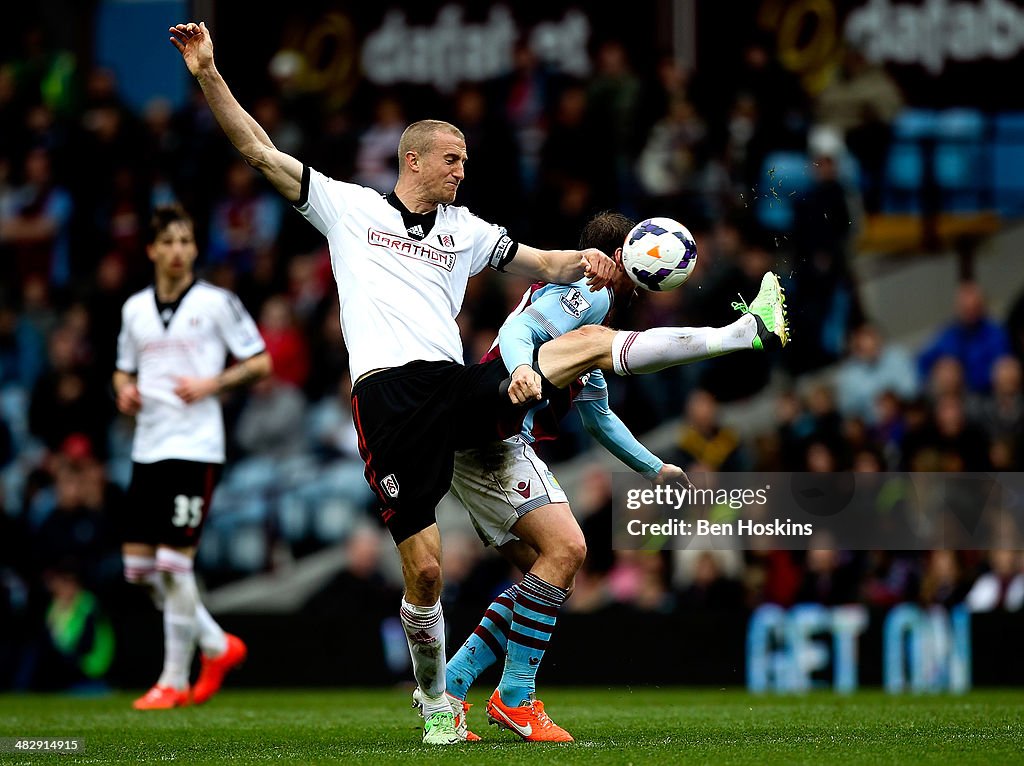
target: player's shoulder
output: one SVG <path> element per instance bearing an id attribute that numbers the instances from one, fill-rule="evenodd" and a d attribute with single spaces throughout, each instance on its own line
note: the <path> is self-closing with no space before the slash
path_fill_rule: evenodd
<path id="1" fill-rule="evenodd" d="M 146 301 L 154 301 L 154 289 L 153 285 L 148 285 L 130 295 L 125 301 L 123 305 L 123 311 L 126 313 L 134 313 Z"/>
<path id="2" fill-rule="evenodd" d="M 613 304 L 613 294 L 610 288 L 592 292 L 587 283 L 587 278 L 585 277 L 570 284 L 558 284 L 548 283 L 544 285 L 533 294 L 533 302 L 544 296 L 558 296 L 563 305 L 568 304 L 573 310 L 569 313 L 574 313 L 578 318 L 584 312 L 592 308 L 596 311 L 606 313 L 610 310 Z"/>
<path id="3" fill-rule="evenodd" d="M 191 296 L 195 299 L 211 305 L 219 305 L 232 306 L 240 303 L 240 300 L 234 292 L 216 285 L 205 280 L 200 279 L 195 283 L 190 291 Z"/>
<path id="4" fill-rule="evenodd" d="M 438 209 L 439 215 L 450 224 L 459 225 L 488 226 L 492 225 L 473 212 L 467 207 L 453 204 L 439 204 Z"/>
<path id="5" fill-rule="evenodd" d="M 315 178 L 328 193 L 362 196 L 371 201 L 385 201 L 383 195 L 375 189 L 352 182 L 331 177 L 308 165 L 310 172 L 311 181 Z"/>

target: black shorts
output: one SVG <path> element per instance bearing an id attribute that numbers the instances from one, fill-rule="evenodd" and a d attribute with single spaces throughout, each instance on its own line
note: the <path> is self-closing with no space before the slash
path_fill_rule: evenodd
<path id="1" fill-rule="evenodd" d="M 397 544 L 435 523 L 435 508 L 451 486 L 455 450 L 482 445 L 517 434 L 527 407 L 514 406 L 507 395 L 508 373 L 500 357 L 487 363 L 466 366 L 452 362 L 414 362 L 379 372 L 355 384 L 352 395 L 353 417 L 358 434 L 360 452 L 366 465 L 364 475 L 380 501 L 382 518 Z"/>
<path id="2" fill-rule="evenodd" d="M 181 460 L 166 460 L 149 464 L 133 463 L 132 476 L 122 517 L 119 522 L 121 540 L 125 543 L 138 543 L 184 548 L 197 546 L 208 512 L 213 492 L 223 469 L 223 465 Z"/>

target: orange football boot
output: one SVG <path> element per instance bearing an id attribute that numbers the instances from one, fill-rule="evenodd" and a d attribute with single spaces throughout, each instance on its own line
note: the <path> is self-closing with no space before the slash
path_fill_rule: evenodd
<path id="1" fill-rule="evenodd" d="M 526 741 L 537 742 L 573 742 L 573 738 L 569 733 L 554 723 L 545 712 L 543 701 L 531 698 L 528 704 L 515 707 L 506 706 L 501 699 L 497 689 L 486 702 L 486 709 L 490 723 L 509 729 Z"/>
<path id="2" fill-rule="evenodd" d="M 161 710 L 187 706 L 190 702 L 188 689 L 180 691 L 168 686 L 154 685 L 147 693 L 133 702 L 132 707 L 137 710 Z"/>
<path id="3" fill-rule="evenodd" d="M 201 656 L 201 670 L 198 678 L 192 689 L 192 700 L 194 704 L 203 704 L 213 696 L 221 687 L 224 678 L 227 673 L 241 664 L 247 658 L 247 647 L 241 639 L 231 634 L 226 634 L 227 647 L 224 653 L 217 657 Z"/>

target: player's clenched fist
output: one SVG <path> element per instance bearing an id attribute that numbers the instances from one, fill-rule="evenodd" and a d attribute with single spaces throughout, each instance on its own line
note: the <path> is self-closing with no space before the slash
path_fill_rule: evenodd
<path id="1" fill-rule="evenodd" d="M 116 399 L 116 405 L 119 411 L 125 415 L 134 416 L 140 411 L 142 404 L 141 396 L 137 387 L 134 383 L 126 383 L 117 390 Z"/>
<path id="2" fill-rule="evenodd" d="M 588 278 L 587 284 L 592 292 L 603 289 L 611 283 L 617 272 L 616 262 L 599 250 L 592 248 L 581 252 L 581 260 L 585 274 Z"/>
<path id="3" fill-rule="evenodd" d="M 541 377 L 530 365 L 522 364 L 513 371 L 509 388 L 509 396 L 513 403 L 520 404 L 541 399 Z"/>

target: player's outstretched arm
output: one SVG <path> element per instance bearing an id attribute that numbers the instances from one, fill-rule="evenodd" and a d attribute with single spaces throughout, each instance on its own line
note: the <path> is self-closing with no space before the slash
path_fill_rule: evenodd
<path id="1" fill-rule="evenodd" d="M 677 483 L 685 487 L 692 486 L 685 472 L 677 466 L 663 462 L 652 453 L 638 440 L 621 420 L 608 406 L 607 396 L 600 399 L 576 401 L 582 423 L 587 431 L 610 453 L 630 468 L 656 484 Z"/>
<path id="2" fill-rule="evenodd" d="M 570 284 L 586 276 L 591 291 L 601 290 L 610 284 L 616 272 L 616 266 L 613 260 L 597 249 L 577 250 L 543 250 L 520 244 L 517 253 L 505 268 L 507 272 L 541 281 L 559 284 Z"/>
<path id="3" fill-rule="evenodd" d="M 228 138 L 249 165 L 257 169 L 290 202 L 298 202 L 301 192 L 302 164 L 294 158 L 278 150 L 274 145 L 266 132 L 239 104 L 216 68 L 212 38 L 204 22 L 179 24 L 170 28 L 170 41 L 181 54 L 189 71 L 197 80 L 217 121 Z"/>
<path id="4" fill-rule="evenodd" d="M 608 406 L 607 395 L 600 399 L 577 399 L 576 404 L 584 429 L 605 449 L 627 466 L 651 481 L 655 481 L 666 464 L 649 451 L 632 433 L 615 413 Z"/>

